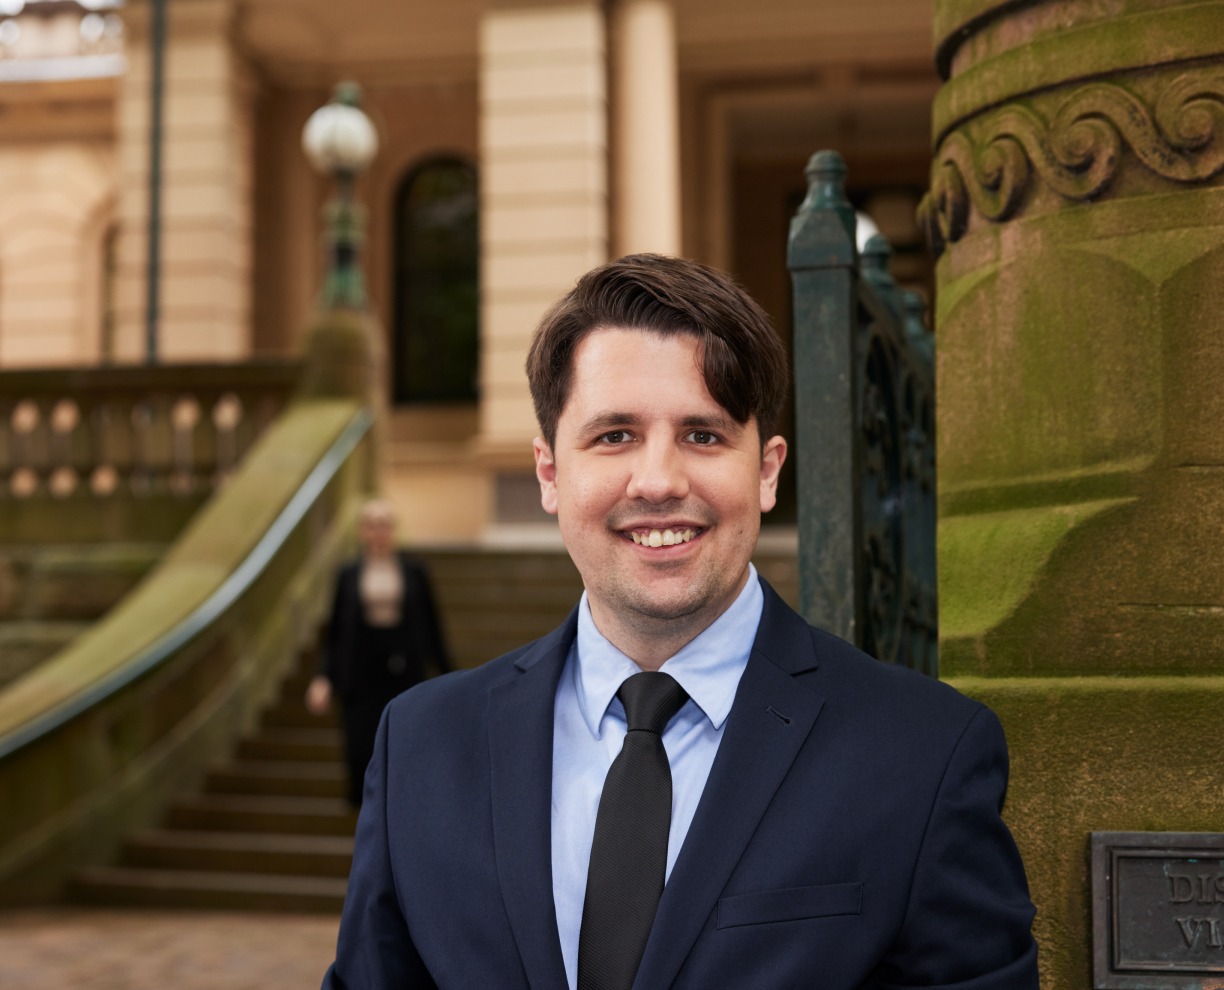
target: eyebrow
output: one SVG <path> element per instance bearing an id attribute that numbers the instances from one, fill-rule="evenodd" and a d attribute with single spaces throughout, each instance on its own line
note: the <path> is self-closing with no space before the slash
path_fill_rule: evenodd
<path id="1" fill-rule="evenodd" d="M 632 414 L 613 411 L 596 415 L 582 424 L 578 431 L 578 436 L 586 436 L 611 430 L 619 427 L 636 426 L 640 421 L 639 417 Z"/>
<path id="2" fill-rule="evenodd" d="M 641 417 L 633 413 L 611 411 L 594 416 L 583 424 L 578 431 L 579 436 L 587 436 L 624 427 L 634 427 L 640 424 Z M 746 426 L 725 415 L 690 415 L 682 418 L 679 425 L 689 429 L 707 429 L 734 435 L 742 431 Z"/>

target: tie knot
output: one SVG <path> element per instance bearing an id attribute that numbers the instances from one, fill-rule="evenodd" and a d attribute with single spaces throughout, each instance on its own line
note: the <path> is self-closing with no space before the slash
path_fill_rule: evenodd
<path id="1" fill-rule="evenodd" d="M 629 731 L 644 730 L 661 735 L 670 720 L 679 710 L 688 698 L 687 692 L 669 675 L 659 672 L 643 672 L 631 676 L 623 682 L 617 694 L 625 708 Z"/>

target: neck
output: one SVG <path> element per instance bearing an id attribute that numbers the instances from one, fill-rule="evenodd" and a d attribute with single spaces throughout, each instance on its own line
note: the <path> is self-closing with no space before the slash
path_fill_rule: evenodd
<path id="1" fill-rule="evenodd" d="M 599 620 L 595 619 L 596 626 L 609 641 L 644 671 L 658 671 L 661 666 L 701 633 L 711 622 L 706 622 L 696 627 L 673 620 L 649 620 L 640 628 L 627 628 L 622 625 L 607 631 Z M 654 625 L 657 629 L 652 634 L 645 625 Z"/>
<path id="2" fill-rule="evenodd" d="M 696 638 L 725 612 L 738 597 L 747 581 L 747 570 L 744 578 L 732 594 L 717 604 L 710 603 L 687 614 L 681 615 L 657 616 L 629 610 L 615 611 L 607 609 L 588 596 L 592 620 L 599 631 L 608 641 L 644 671 L 658 671 L 663 664 Z"/>

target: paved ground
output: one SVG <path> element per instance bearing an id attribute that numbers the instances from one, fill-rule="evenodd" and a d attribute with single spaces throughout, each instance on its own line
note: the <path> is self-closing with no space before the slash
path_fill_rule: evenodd
<path id="1" fill-rule="evenodd" d="M 338 916 L 58 908 L 0 913 L 0 988 L 7 990 L 304 990 L 318 987 L 334 953 Z"/>

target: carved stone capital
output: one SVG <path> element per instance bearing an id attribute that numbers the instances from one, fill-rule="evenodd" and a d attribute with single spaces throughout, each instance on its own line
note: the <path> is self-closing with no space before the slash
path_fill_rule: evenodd
<path id="1" fill-rule="evenodd" d="M 1001 223 L 1028 213 L 1049 212 L 1064 205 L 1094 200 L 1114 194 L 1120 175 L 1131 169 L 1144 173 L 1138 187 L 1148 189 L 1206 183 L 1224 172 L 1224 68 L 1217 64 L 1187 69 L 1182 66 L 1150 76 L 1096 81 L 1014 101 L 976 116 L 946 134 L 940 143 L 932 165 L 930 189 L 919 208 L 919 220 L 936 254 L 965 235 L 975 217 L 989 223 Z"/>

